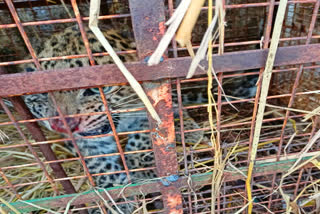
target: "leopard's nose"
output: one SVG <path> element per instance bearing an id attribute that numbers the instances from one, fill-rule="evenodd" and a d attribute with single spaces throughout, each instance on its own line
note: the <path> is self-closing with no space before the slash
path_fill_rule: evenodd
<path id="1" fill-rule="evenodd" d="M 51 128 L 59 132 L 67 133 L 67 129 L 64 125 L 63 121 L 60 119 L 51 119 L 50 122 Z M 66 122 L 68 126 L 72 132 L 77 130 L 79 125 L 79 119 L 75 118 L 65 118 Z"/>

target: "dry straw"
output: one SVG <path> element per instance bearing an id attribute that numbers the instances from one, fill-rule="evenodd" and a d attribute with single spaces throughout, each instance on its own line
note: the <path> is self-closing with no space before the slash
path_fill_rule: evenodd
<path id="1" fill-rule="evenodd" d="M 252 174 L 254 166 L 254 162 L 256 157 L 257 150 L 259 143 L 260 135 L 266 104 L 266 100 L 270 83 L 272 72 L 273 67 L 278 45 L 284 18 L 287 4 L 287 0 L 280 0 L 280 2 L 277 14 L 273 33 L 270 47 L 267 60 L 265 69 L 263 75 L 261 92 L 257 117 L 254 132 L 253 140 L 249 166 L 248 171 L 248 176 L 246 181 L 246 185 L 248 197 L 248 201 L 250 201 L 248 209 L 248 213 L 251 214 L 253 207 L 252 199 L 251 186 Z"/>
<path id="2" fill-rule="evenodd" d="M 171 18 L 166 22 L 166 25 L 170 25 L 167 30 L 156 49 L 148 61 L 148 66 L 159 64 L 163 55 L 171 41 L 175 34 L 178 28 L 188 9 L 191 2 L 191 0 L 185 0 L 181 1 L 178 7 L 175 11 Z"/>

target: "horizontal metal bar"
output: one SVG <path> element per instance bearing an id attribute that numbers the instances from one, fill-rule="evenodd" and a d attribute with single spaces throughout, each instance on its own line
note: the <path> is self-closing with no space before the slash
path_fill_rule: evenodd
<path id="1" fill-rule="evenodd" d="M 35 199 L 27 201 L 28 202 L 35 205 L 46 208 L 50 208 L 65 207 L 72 199 L 71 205 L 76 205 L 93 202 L 99 200 L 99 196 L 92 190 L 78 194 L 71 194 L 47 198 Z M 124 190 L 122 186 L 106 189 L 112 198 L 122 197 L 121 192 L 122 192 L 124 197 L 134 196 L 142 193 L 147 194 L 155 192 L 160 192 L 160 188 L 162 187 L 162 183 L 159 181 L 149 181 L 151 182 L 140 184 L 134 184 L 126 186 Z M 271 174 L 275 173 L 281 173 L 285 172 L 295 163 L 296 159 L 291 159 L 275 162 L 268 162 L 257 164 L 255 171 L 255 176 L 259 176 Z M 177 181 L 169 184 L 178 188 L 186 188 L 191 184 L 195 187 L 210 184 L 212 180 L 212 173 L 207 173 L 203 174 L 191 175 L 192 182 L 188 181 L 189 177 L 182 177 Z M 24 213 L 38 210 L 39 209 L 21 201 L 17 202 L 11 203 L 11 205 L 21 212 Z M 243 179 L 243 175 L 237 171 L 229 171 L 225 173 L 225 182 Z M 246 167 L 238 169 L 246 175 L 247 168 Z M 104 198 L 109 199 L 102 190 L 98 190 Z M 312 158 L 312 156 L 309 156 L 302 159 L 305 160 Z M 311 164 L 304 166 L 309 168 L 314 166 Z M 9 209 L 4 205 L 0 205 L 2 207 L 6 210 Z M 136 191 L 138 187 L 140 191 Z"/>
<path id="2" fill-rule="evenodd" d="M 42 71 L 36 72 L 1 75 L 0 80 L 0 97 L 6 97 L 34 93 L 42 93 L 50 91 L 81 88 L 105 85 L 120 84 L 127 82 L 115 64 L 108 64 L 106 65 L 55 70 Z M 138 81 L 158 80 L 165 78 L 174 78 L 187 76 L 186 75 L 191 62 L 191 57 L 182 57 L 184 58 L 168 59 L 156 66 L 148 66 L 143 62 L 126 63 L 127 67 Z M 232 71 L 254 69 L 264 67 L 268 52 L 268 48 L 263 50 L 239 51 L 240 52 L 227 53 L 221 56 L 213 55 L 213 64 L 216 72 L 227 72 Z M 314 44 L 312 45 L 307 45 L 284 47 L 280 47 L 276 55 L 275 66 L 300 64 L 320 61 L 320 44 Z M 196 74 L 205 74 L 202 70 L 198 69 Z M 200 64 L 205 67 L 207 63 L 204 59 Z"/>

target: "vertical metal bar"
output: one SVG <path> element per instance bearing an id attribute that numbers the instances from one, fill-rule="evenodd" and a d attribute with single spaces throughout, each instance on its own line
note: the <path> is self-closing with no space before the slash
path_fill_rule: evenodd
<path id="1" fill-rule="evenodd" d="M 188 169 L 187 158 L 187 154 L 185 140 L 184 130 L 184 126 L 183 109 L 182 111 L 183 106 L 182 101 L 181 88 L 181 84 L 179 79 L 178 78 L 176 83 L 177 85 L 178 107 L 179 109 L 180 130 L 180 132 L 181 142 L 183 147 L 184 165 L 185 174 L 187 175 L 189 174 Z"/>
<path id="2" fill-rule="evenodd" d="M 176 151 L 175 138 L 174 119 L 172 107 L 171 88 L 171 83 L 169 80 L 165 80 L 158 83 L 145 83 L 144 86 L 150 99 L 159 115 L 163 123 L 159 124 L 149 116 L 149 120 L 152 132 L 151 133 L 151 138 L 153 143 L 153 147 L 158 177 L 163 177 L 178 174 L 178 165 Z M 156 48 L 165 30 L 165 25 L 164 2 L 155 0 L 129 0 L 131 14 L 134 31 L 135 39 L 137 47 L 138 57 L 142 59 L 151 54 Z M 183 213 L 182 204 L 182 197 L 179 189 L 173 186 L 163 186 L 161 189 L 161 193 L 163 197 L 164 213 Z"/>
<path id="3" fill-rule="evenodd" d="M 157 174 L 159 177 L 163 177 L 177 174 L 179 169 L 177 160 L 175 138 L 174 122 L 174 118 L 172 109 L 171 90 L 171 85 L 169 80 L 165 80 L 160 83 L 144 84 L 150 99 L 159 115 L 163 123 L 157 124 L 150 116 L 149 119 L 152 131 L 151 136 L 152 139 L 156 165 L 157 170 Z M 162 186 L 161 191 L 163 198 L 165 213 L 182 213 L 182 197 L 179 189 L 173 186 Z"/>
<path id="4" fill-rule="evenodd" d="M 57 188 L 55 183 L 51 177 L 49 173 L 46 169 L 44 164 L 39 157 L 36 151 L 33 149 L 32 145 L 24 134 L 19 125 L 16 121 L 13 115 L 5 104 L 2 98 L 0 98 L 0 104 L 9 118 L 13 123 L 19 134 L 27 145 L 28 148 L 43 171 L 45 174 L 45 175 L 52 187 L 55 192 L 55 193 L 59 194 L 59 192 Z"/>

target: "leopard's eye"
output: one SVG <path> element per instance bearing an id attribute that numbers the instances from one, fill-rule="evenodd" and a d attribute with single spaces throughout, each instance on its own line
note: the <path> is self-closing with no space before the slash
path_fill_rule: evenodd
<path id="1" fill-rule="evenodd" d="M 103 91 L 105 94 L 109 92 L 111 89 L 111 87 L 103 87 Z M 91 91 L 95 93 L 99 94 L 99 88 L 90 88 Z"/>

